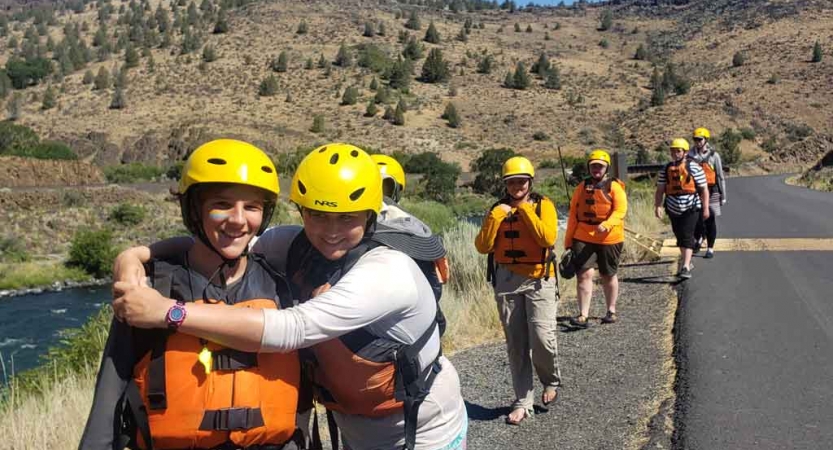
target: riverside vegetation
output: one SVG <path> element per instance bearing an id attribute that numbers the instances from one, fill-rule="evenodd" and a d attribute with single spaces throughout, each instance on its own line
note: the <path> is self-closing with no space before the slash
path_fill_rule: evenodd
<path id="1" fill-rule="evenodd" d="M 81 328 L 65 332 L 61 345 L 49 350 L 40 367 L 9 377 L 7 386 L 0 390 L 0 434 L 17 449 L 24 450 L 74 448 L 79 439 L 92 397 L 95 375 L 111 318 L 110 306 L 105 306 Z M 412 196 L 402 203 L 427 221 L 433 228 L 442 234 L 448 250 L 452 276 L 445 290 L 441 304 L 449 322 L 443 345 L 450 353 L 481 343 L 494 340 L 502 335 L 491 287 L 485 278 L 485 258 L 478 254 L 472 243 L 480 227 L 468 220 L 458 219 L 453 209 L 446 205 Z M 630 208 L 626 223 L 641 233 L 656 234 L 661 226 L 652 216 L 653 193 L 650 183 L 632 182 L 628 186 Z M 483 213 L 494 199 L 469 195 L 460 196 L 469 207 L 461 211 L 467 213 Z M 563 185 L 559 186 L 560 180 L 542 180 L 541 187 L 556 199 L 562 209 L 567 205 Z M 574 308 L 575 296 L 574 282 L 561 282 L 562 308 Z M 625 261 L 633 261 L 646 257 L 636 245 L 625 245 Z M 284 205 L 279 215 L 285 223 L 297 222 L 297 216 Z M 560 255 L 563 244 L 563 229 L 555 247 Z"/>

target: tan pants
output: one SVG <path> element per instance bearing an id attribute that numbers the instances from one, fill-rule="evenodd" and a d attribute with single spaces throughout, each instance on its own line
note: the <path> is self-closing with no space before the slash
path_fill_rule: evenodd
<path id="1" fill-rule="evenodd" d="M 557 312 L 558 306 L 557 289 L 554 276 L 548 280 L 538 279 L 531 279 L 518 275 L 498 266 L 495 275 L 495 295 L 500 318 L 506 338 L 508 356 L 513 386 L 516 398 L 512 405 L 512 409 L 523 407 L 531 412 L 534 404 L 534 392 L 533 367 L 539 380 L 544 387 L 557 387 L 561 385 L 561 377 L 558 361 L 557 338 Z"/>

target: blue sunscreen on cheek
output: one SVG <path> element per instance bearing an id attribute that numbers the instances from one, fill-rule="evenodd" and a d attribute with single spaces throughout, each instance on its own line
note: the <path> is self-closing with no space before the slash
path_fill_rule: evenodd
<path id="1" fill-rule="evenodd" d="M 209 217 L 213 220 L 223 220 L 227 219 L 230 215 L 230 214 L 224 211 L 220 210 L 213 210 L 209 211 Z"/>

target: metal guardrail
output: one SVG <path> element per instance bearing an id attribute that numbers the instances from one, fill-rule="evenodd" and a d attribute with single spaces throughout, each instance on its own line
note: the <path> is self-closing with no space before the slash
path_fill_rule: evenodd
<path id="1" fill-rule="evenodd" d="M 658 172 L 664 168 L 666 164 L 644 164 L 640 165 L 628 165 L 626 170 L 628 174 L 654 173 Z M 727 166 L 723 166 L 723 173 L 730 173 L 730 168 Z"/>

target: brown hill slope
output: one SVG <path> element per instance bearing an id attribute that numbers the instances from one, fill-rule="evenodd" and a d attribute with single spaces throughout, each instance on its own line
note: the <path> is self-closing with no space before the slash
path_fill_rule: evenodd
<path id="1" fill-rule="evenodd" d="M 453 72 L 450 84 L 411 83 L 404 126 L 394 126 L 380 117 L 364 118 L 365 106 L 375 93 L 366 88 L 375 74 L 364 68 L 304 69 L 306 59 L 333 61 L 342 42 L 350 46 L 373 42 L 393 55 L 402 49 L 396 39 L 412 7 L 395 3 L 309 0 L 257 2 L 229 13 L 229 33 L 209 35 L 211 24 L 204 24 L 205 41 L 215 47 L 220 59 L 200 65 L 200 52 L 180 56 L 177 31 L 172 48 L 152 50 L 155 67 L 151 74 L 145 58 L 128 74 L 127 109 L 108 109 L 113 90 L 93 91 L 81 82 L 83 70 L 66 77 L 61 84 L 57 109 L 40 110 L 43 85 L 27 89 L 21 122 L 35 128 L 46 137 L 69 140 L 80 153 L 101 164 L 134 161 L 160 163 L 181 157 L 202 140 L 221 135 L 252 139 L 275 153 L 327 140 L 342 140 L 386 150 L 437 151 L 446 159 L 466 165 L 485 148 L 507 146 L 539 159 L 554 157 L 557 144 L 575 155 L 597 146 L 619 148 L 654 147 L 673 136 L 687 136 L 695 126 L 708 126 L 716 134 L 727 127 L 754 129 L 756 143 L 775 149 L 817 132 L 831 134 L 833 65 L 829 56 L 819 63 L 809 64 L 812 45 L 817 39 L 825 49 L 833 48 L 830 28 L 833 12 L 828 2 L 785 2 L 694 1 L 685 5 L 652 10 L 634 2 L 614 7 L 614 24 L 610 31 L 599 31 L 599 6 L 573 12 L 538 8 L 527 12 L 488 11 L 456 14 L 418 9 L 423 27 L 410 33 L 421 39 L 429 22 L 433 20 L 443 39 L 439 45 L 423 43 L 426 51 L 440 47 Z M 652 62 L 632 59 L 641 42 L 654 50 L 661 65 L 665 57 L 693 81 L 690 94 L 666 97 L 664 106 L 649 107 Z M 500 87 L 506 73 L 520 61 L 529 69 L 542 51 L 560 68 L 563 88 L 549 91 L 534 76 L 532 88 L 520 91 Z M 87 23 L 87 42 L 97 28 L 95 7 L 83 13 L 61 16 L 59 22 Z M 447 103 L 453 101 L 464 119 L 461 129 L 450 129 L 440 117 Z M 271 73 L 278 78 L 278 95 L 258 97 L 258 84 Z M 287 73 L 273 73 L 268 65 L 284 49 L 290 55 Z M 352 85 L 361 86 L 357 105 L 339 106 L 343 90 Z M 495 56 L 495 68 L 491 74 L 477 74 L 477 61 L 486 53 Z M 362 37 L 366 21 L 385 24 L 386 36 Z M 324 115 L 327 131 L 318 135 L 309 131 L 314 114 Z M 124 55 L 88 66 L 93 72 L 124 63 Z M 475 25 L 466 43 L 454 39 L 468 17 Z M 740 51 L 747 57 L 743 66 L 732 67 L 733 55 Z M 295 33 L 302 20 L 308 24 L 308 34 Z M 712 18 L 691 26 L 692 16 Z M 49 31 L 56 41 L 62 36 L 57 26 Z M 21 40 L 25 26 L 12 33 Z M 419 75 L 423 59 L 416 62 L 415 75 Z M 394 15 L 402 9 L 407 13 L 398 20 Z"/>

